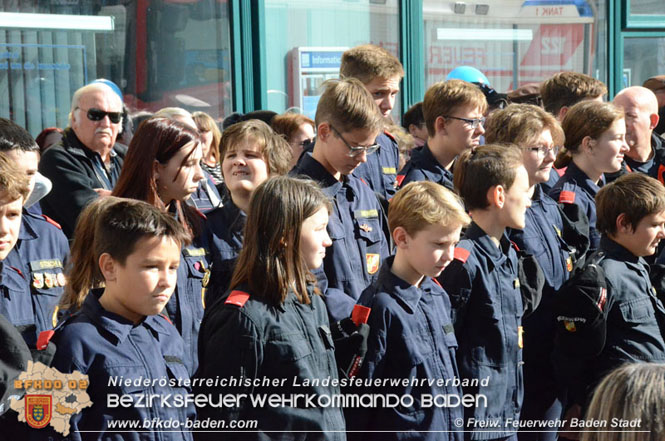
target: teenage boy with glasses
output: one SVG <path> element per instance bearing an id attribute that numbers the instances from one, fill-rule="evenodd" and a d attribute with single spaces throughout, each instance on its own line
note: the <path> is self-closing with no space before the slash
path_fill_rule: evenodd
<path id="1" fill-rule="evenodd" d="M 351 173 L 377 150 L 376 139 L 383 127 L 383 118 L 371 96 L 361 82 L 353 78 L 324 82 L 324 91 L 318 104 L 315 120 L 317 136 L 312 153 L 305 153 L 291 174 L 307 176 L 319 182 L 324 192 L 334 202 L 327 229 L 333 244 L 327 249 L 322 268 L 317 274 L 332 321 L 348 318 L 361 293 L 377 278 L 381 262 L 389 255 L 389 246 L 384 231 L 384 220 L 379 202 L 375 194 L 363 181 Z"/>
<path id="2" fill-rule="evenodd" d="M 66 236 L 71 239 L 78 215 L 87 204 L 101 195 L 109 195 L 118 178 L 127 148 L 115 143 L 122 121 L 122 99 L 111 87 L 103 83 L 92 83 L 79 89 L 74 93 L 69 118 L 70 126 L 65 129 L 62 141 L 45 152 L 40 162 L 39 171 L 53 182 L 53 189 L 41 202 L 43 212 L 60 224 Z"/>
<path id="3" fill-rule="evenodd" d="M 480 145 L 480 138 L 484 133 L 485 114 L 488 106 L 484 94 L 473 84 L 456 79 L 436 83 L 427 90 L 423 103 L 423 112 L 428 134 L 427 142 L 422 148 L 413 152 L 411 159 L 398 174 L 398 181 L 401 186 L 413 181 L 434 181 L 453 191 L 453 167 L 456 157 L 465 150 Z"/>

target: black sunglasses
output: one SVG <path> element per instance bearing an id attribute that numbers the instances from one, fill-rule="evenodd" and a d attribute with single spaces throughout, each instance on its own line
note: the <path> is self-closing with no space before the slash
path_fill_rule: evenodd
<path id="1" fill-rule="evenodd" d="M 122 112 L 109 112 L 94 108 L 87 109 L 87 118 L 91 121 L 101 121 L 104 117 L 108 116 L 111 123 L 117 124 L 121 122 L 122 118 Z M 80 108 L 78 109 L 85 110 Z"/>

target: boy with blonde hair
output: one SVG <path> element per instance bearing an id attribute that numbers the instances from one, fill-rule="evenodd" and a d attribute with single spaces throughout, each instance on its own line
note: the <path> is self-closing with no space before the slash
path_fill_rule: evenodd
<path id="1" fill-rule="evenodd" d="M 413 151 L 411 159 L 399 173 L 398 182 L 402 185 L 415 181 L 434 181 L 453 191 L 453 164 L 457 156 L 465 150 L 479 145 L 481 136 L 484 132 L 485 114 L 488 106 L 484 95 L 478 87 L 465 81 L 453 79 L 448 81 L 436 83 L 427 90 L 423 103 L 423 112 L 428 135 L 427 143 L 419 150 Z"/>
<path id="2" fill-rule="evenodd" d="M 291 171 L 291 175 L 304 175 L 319 182 L 324 192 L 334 202 L 327 229 L 333 244 L 327 249 L 323 264 L 323 272 L 318 273 L 329 314 L 333 321 L 349 318 L 356 302 L 363 290 L 375 280 L 382 260 L 390 254 L 387 240 L 383 232 L 384 222 L 379 201 L 368 186 L 352 174 L 360 164 L 365 163 L 379 148 L 375 140 L 382 129 L 384 121 L 367 89 L 357 79 L 327 80 L 317 108 L 315 119 L 317 138 L 312 152 L 304 154 L 296 167 Z"/>
<path id="3" fill-rule="evenodd" d="M 461 229 L 471 221 L 458 197 L 448 190 L 432 182 L 413 182 L 401 189 L 392 200 L 389 209 L 389 224 L 396 247 L 396 254 L 384 261 L 378 280 L 362 294 L 360 303 L 370 307 L 368 350 L 360 376 L 371 379 L 439 379 L 445 381 L 417 388 L 408 385 L 376 387 L 371 393 L 383 394 L 412 395 L 414 399 L 411 407 L 372 408 L 349 416 L 347 421 L 352 428 L 370 431 L 388 430 L 394 433 L 377 433 L 372 439 L 403 439 L 399 432 L 429 432 L 442 431 L 445 435 L 437 434 L 436 439 L 462 440 L 462 429 L 450 423 L 463 417 L 462 406 L 441 407 L 423 405 L 423 395 L 446 395 L 462 397 L 459 385 L 444 382 L 459 377 L 455 356 L 457 345 L 450 316 L 451 305 L 447 295 L 435 279 L 453 259 L 455 247 L 460 237 Z"/>
<path id="4" fill-rule="evenodd" d="M 370 93 L 384 118 L 391 122 L 390 116 L 395 104 L 396 97 L 399 92 L 399 84 L 405 74 L 402 65 L 398 59 L 384 48 L 370 44 L 365 44 L 349 49 L 343 53 L 340 68 L 340 78 L 354 78 L 360 81 Z M 362 164 L 354 171 L 354 175 L 362 179 L 374 191 L 387 200 L 393 197 L 397 188 L 396 177 L 399 166 L 399 148 L 396 140 L 390 133 L 382 130 L 377 137 L 375 143 L 380 146 L 375 155 L 369 156 L 367 162 Z"/>

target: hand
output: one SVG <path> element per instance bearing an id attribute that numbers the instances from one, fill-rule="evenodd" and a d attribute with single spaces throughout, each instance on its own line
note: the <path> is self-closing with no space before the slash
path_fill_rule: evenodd
<path id="1" fill-rule="evenodd" d="M 109 190 L 101 188 L 96 188 L 94 189 L 93 189 L 98 195 L 101 198 L 106 197 L 111 195 L 111 190 Z"/>

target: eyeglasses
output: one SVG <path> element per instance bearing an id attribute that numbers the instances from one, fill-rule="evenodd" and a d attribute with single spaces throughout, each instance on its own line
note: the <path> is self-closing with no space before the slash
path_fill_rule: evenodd
<path id="1" fill-rule="evenodd" d="M 466 124 L 468 124 L 472 129 L 476 129 L 479 125 L 484 125 L 486 120 L 484 117 L 471 119 L 452 116 L 444 116 L 444 118 L 454 119 L 462 121 Z"/>
<path id="2" fill-rule="evenodd" d="M 561 148 L 561 146 L 535 146 L 533 147 L 527 147 L 526 150 L 534 152 L 537 152 L 539 160 L 545 157 L 551 152 L 552 152 L 555 157 L 556 157 Z"/>
<path id="3" fill-rule="evenodd" d="M 368 155 L 372 154 L 378 150 L 379 146 L 378 144 L 374 144 L 369 146 L 359 146 L 353 147 L 346 141 L 342 135 L 334 126 L 330 125 L 331 128 L 350 150 L 348 154 L 349 157 L 356 157 L 364 152 Z"/>
<path id="4" fill-rule="evenodd" d="M 104 119 L 104 117 L 108 116 L 111 123 L 117 124 L 121 122 L 122 118 L 122 112 L 109 112 L 94 108 L 88 109 L 86 114 L 87 118 L 91 121 L 100 121 Z M 84 110 L 84 109 L 77 107 L 76 109 Z"/>

